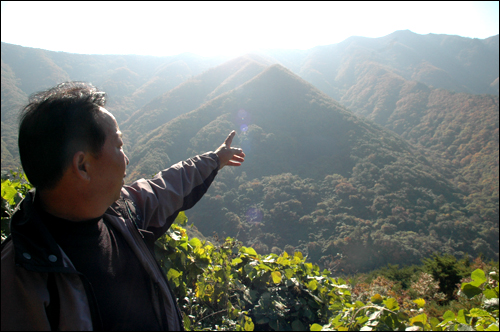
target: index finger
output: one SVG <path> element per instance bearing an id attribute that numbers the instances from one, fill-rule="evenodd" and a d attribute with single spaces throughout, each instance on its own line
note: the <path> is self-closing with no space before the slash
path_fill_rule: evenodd
<path id="1" fill-rule="evenodd" d="M 225 141 L 224 144 L 229 148 L 231 145 L 233 139 L 236 133 L 237 132 L 233 130 L 228 136 Z"/>

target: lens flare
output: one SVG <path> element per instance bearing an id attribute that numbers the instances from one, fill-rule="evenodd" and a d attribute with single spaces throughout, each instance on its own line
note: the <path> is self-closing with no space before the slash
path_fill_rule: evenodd
<path id="1" fill-rule="evenodd" d="M 235 124 L 240 128 L 240 132 L 243 134 L 247 132 L 250 125 L 251 125 L 252 121 L 249 112 L 243 109 L 240 109 L 234 114 L 233 119 Z"/>

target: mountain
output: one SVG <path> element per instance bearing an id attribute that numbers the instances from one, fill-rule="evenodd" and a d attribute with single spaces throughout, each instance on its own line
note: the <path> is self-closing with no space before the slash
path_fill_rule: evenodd
<path id="1" fill-rule="evenodd" d="M 316 47 L 309 50 L 270 50 L 262 53 L 261 57 L 251 56 L 258 63 L 265 65 L 280 63 L 356 113 L 367 116 L 371 114 L 388 117 L 396 101 L 395 92 L 385 93 L 386 84 L 376 89 L 380 92 L 366 96 L 366 86 L 381 80 L 388 82 L 400 80 L 415 81 L 438 88 L 450 89 L 458 92 L 498 94 L 498 35 L 483 40 L 444 35 L 420 35 L 407 31 L 398 31 L 381 38 L 351 37 L 338 44 Z M 3 155 L 2 170 L 19 164 L 16 140 L 17 132 L 17 115 L 19 107 L 24 104 L 31 93 L 53 86 L 65 80 L 79 80 L 91 82 L 108 93 L 107 108 L 114 113 L 120 125 L 126 121 L 131 125 L 140 114 L 153 112 L 160 103 L 158 98 L 187 80 L 230 59 L 221 57 L 205 58 L 189 54 L 166 57 L 109 55 L 85 55 L 54 52 L 3 43 L 1 48 L 2 70 L 2 138 L 9 153 Z M 235 86 L 233 82 L 218 91 L 214 89 L 215 94 Z M 370 98 L 370 102 L 360 102 L 360 94 Z M 168 120 L 178 115 L 178 111 L 173 111 Z M 190 110 L 195 109 L 198 105 L 194 103 Z M 374 109 L 375 104 L 385 106 Z M 206 101 L 216 96 L 211 94 Z M 136 143 L 131 139 L 129 146 Z M 182 93 L 182 89 L 172 93 Z"/>
<path id="2" fill-rule="evenodd" d="M 374 268 L 387 263 L 412 264 L 436 251 L 462 256 L 467 253 L 498 259 L 498 35 L 483 40 L 441 35 L 418 35 L 408 31 L 398 31 L 383 38 L 352 37 L 341 43 L 303 51 L 277 50 L 230 59 L 202 58 L 188 54 L 171 57 L 96 56 L 44 51 L 2 43 L 2 169 L 12 169 L 17 163 L 17 112 L 31 93 L 67 80 L 90 81 L 108 93 L 108 109 L 115 114 L 124 136 L 126 152 L 130 159 L 127 181 L 150 176 L 175 162 L 218 147 L 232 128 L 239 131 L 232 145 L 242 146 L 248 156 L 242 168 L 224 168 L 197 207 L 187 212 L 189 219 L 205 234 L 220 233 L 234 236 L 261 253 L 300 250 L 326 268 L 355 272 Z"/>
<path id="3" fill-rule="evenodd" d="M 2 142 L 2 150 L 9 153 L 2 153 L 2 169 L 7 169 L 19 165 L 19 158 L 17 148 L 17 116 L 20 108 L 27 103 L 29 94 L 49 88 L 65 81 L 89 81 L 102 90 L 107 92 L 108 98 L 107 107 L 115 116 L 120 124 L 129 118 L 131 114 L 159 95 L 172 89 L 191 77 L 196 75 L 229 59 L 222 57 L 215 57 L 205 58 L 191 54 L 163 57 L 127 55 L 83 55 L 49 51 L 19 46 L 1 42 L 1 76 Z"/>
<path id="4" fill-rule="evenodd" d="M 232 128 L 241 128 L 233 143 L 243 147 L 247 156 L 243 167 L 223 169 L 204 199 L 188 213 L 189 218 L 204 235 L 216 232 L 234 236 L 260 251 L 301 249 L 325 266 L 340 264 L 345 270 L 368 269 L 387 263 L 416 263 L 433 251 L 443 251 L 461 255 L 466 252 L 496 257 L 498 242 L 484 227 L 498 230 L 493 221 L 467 212 L 464 192 L 455 186 L 437 171 L 423 153 L 388 130 L 354 115 L 338 103 L 281 65 L 271 65 L 249 81 L 156 128 L 142 138 L 131 152 L 127 183 L 139 177 L 148 177 L 174 162 L 216 148 Z M 472 231 L 470 227 L 480 221 L 481 226 Z"/>
<path id="5" fill-rule="evenodd" d="M 258 74 L 269 64 L 263 58 L 248 56 L 239 57 L 212 68 L 206 71 L 201 74 L 191 78 L 171 90 L 161 94 L 132 114 L 121 126 L 121 130 L 128 135 L 127 141 L 132 146 L 144 133 L 148 133 L 165 123 L 178 116 L 197 108 L 207 101 L 215 97 L 224 92 L 232 89 Z"/>
<path id="6" fill-rule="evenodd" d="M 329 94 L 353 112 L 390 129 L 424 150 L 425 154 L 442 173 L 457 186 L 463 189 L 468 198 L 469 208 L 485 218 L 498 220 L 498 182 L 499 178 L 498 155 L 498 82 L 499 50 L 498 35 L 483 40 L 436 34 L 420 35 L 407 31 L 397 31 L 383 38 L 352 37 L 339 44 L 317 47 L 307 52 L 295 52 L 294 71 L 302 77 Z M 291 54 L 272 54 L 275 61 L 290 63 Z"/>
<path id="7" fill-rule="evenodd" d="M 338 44 L 316 47 L 307 51 L 275 52 L 266 52 L 272 59 L 285 65 L 300 76 L 340 102 L 346 92 L 366 75 L 371 75 L 375 71 L 383 69 L 407 80 L 414 80 L 433 87 L 474 94 L 488 93 L 498 95 L 499 51 L 499 35 L 484 39 L 475 39 L 456 36 L 431 34 L 420 35 L 407 30 L 395 32 L 381 38 L 351 37 Z"/>

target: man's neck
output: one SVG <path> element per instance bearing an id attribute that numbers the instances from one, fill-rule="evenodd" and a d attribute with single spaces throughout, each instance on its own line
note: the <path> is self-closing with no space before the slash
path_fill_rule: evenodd
<path id="1" fill-rule="evenodd" d="M 40 207 L 46 212 L 54 216 L 59 218 L 77 222 L 78 221 L 83 221 L 97 218 L 103 215 L 104 211 L 101 212 L 91 208 L 93 204 L 87 203 L 82 198 L 82 196 L 75 193 L 68 192 L 64 192 L 60 190 L 50 190 L 48 191 L 36 192 L 39 197 Z"/>

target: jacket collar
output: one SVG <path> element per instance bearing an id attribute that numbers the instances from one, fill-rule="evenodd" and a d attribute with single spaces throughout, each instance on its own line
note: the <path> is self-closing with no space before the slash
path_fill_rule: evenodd
<path id="1" fill-rule="evenodd" d="M 29 270 L 41 272 L 78 273 L 71 261 L 57 243 L 43 222 L 38 210 L 39 202 L 39 197 L 36 192 L 36 189 L 31 189 L 18 207 L 11 220 L 11 235 L 15 251 L 15 259 L 16 265 L 21 266 Z M 135 205 L 132 201 L 121 198 L 112 205 L 108 209 L 103 217 L 106 218 L 106 214 L 117 217 L 128 216 L 134 224 L 137 229 L 138 227 L 137 222 L 141 221 L 140 215 L 137 215 L 137 209 Z"/>
<path id="2" fill-rule="evenodd" d="M 36 194 L 36 189 L 32 189 L 20 204 L 11 221 L 11 234 L 13 243 L 15 250 L 15 261 L 17 265 L 36 272 L 48 272 L 77 273 L 77 272 L 70 260 L 56 242 L 42 221 L 41 217 L 38 212 L 36 205 L 38 198 Z"/>

